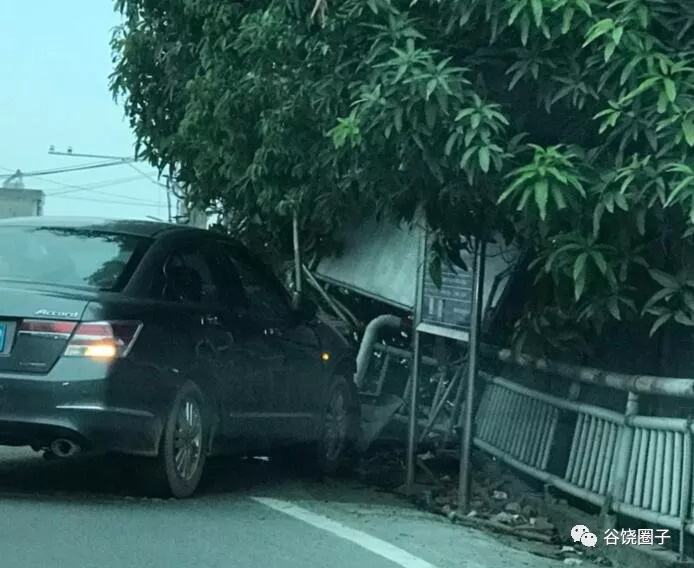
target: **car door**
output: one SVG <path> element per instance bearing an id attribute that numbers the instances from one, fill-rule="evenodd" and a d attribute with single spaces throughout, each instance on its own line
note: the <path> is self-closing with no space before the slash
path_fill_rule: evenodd
<path id="1" fill-rule="evenodd" d="M 225 308 L 219 281 L 214 275 L 220 271 L 212 266 L 214 259 L 203 240 L 194 239 L 173 244 L 167 253 L 160 276 L 153 280 L 154 296 L 169 304 L 169 309 L 162 311 L 161 316 L 171 331 L 170 360 L 173 366 L 183 370 L 188 378 L 194 381 L 202 388 L 212 405 L 216 405 L 220 397 L 220 386 L 223 375 L 226 353 L 232 342 L 232 337 L 221 324 Z"/>
<path id="2" fill-rule="evenodd" d="M 224 249 L 232 271 L 238 276 L 245 294 L 248 317 L 263 334 L 267 345 L 276 356 L 281 356 L 281 365 L 275 378 L 275 387 L 279 403 L 277 407 L 278 417 L 282 423 L 281 433 L 286 437 L 304 439 L 312 437 L 318 396 L 316 385 L 318 376 L 323 370 L 319 340 L 313 328 L 304 322 L 299 322 L 293 317 L 288 295 L 282 286 L 269 270 L 239 247 L 228 245 Z"/>
<path id="3" fill-rule="evenodd" d="M 286 426 L 284 421 L 282 380 L 284 367 L 284 354 L 276 345 L 268 331 L 268 324 L 252 307 L 239 276 L 230 262 L 223 245 L 215 242 L 214 253 L 221 267 L 220 278 L 223 282 L 223 299 L 225 307 L 221 322 L 225 329 L 233 338 L 233 344 L 226 352 L 222 399 L 224 410 L 224 430 L 227 437 L 234 438 L 241 436 L 259 447 L 269 444 L 283 432 Z"/>

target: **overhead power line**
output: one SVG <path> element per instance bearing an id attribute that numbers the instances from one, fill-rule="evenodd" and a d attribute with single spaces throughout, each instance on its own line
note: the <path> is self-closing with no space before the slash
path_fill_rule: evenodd
<path id="1" fill-rule="evenodd" d="M 30 172 L 20 172 L 22 177 L 34 177 L 46 175 L 53 175 L 72 172 L 89 170 L 115 166 L 125 164 L 121 161 L 111 161 L 107 162 L 103 162 L 70 167 L 68 168 L 60 168 Z M 16 170 L 11 174 L 4 174 L 0 175 L 0 179 L 8 178 L 16 175 Z"/>

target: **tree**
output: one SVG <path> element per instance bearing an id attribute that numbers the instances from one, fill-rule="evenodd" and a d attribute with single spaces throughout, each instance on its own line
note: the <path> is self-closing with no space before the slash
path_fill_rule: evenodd
<path id="1" fill-rule="evenodd" d="M 557 347 L 592 329 L 599 333 L 607 320 L 650 317 L 653 334 L 664 325 L 694 325 L 694 277 L 690 269 L 694 230 L 694 64 L 694 6 L 685 0 L 412 0 L 346 0 L 328 6 L 319 22 L 310 17 L 314 4 L 283 0 L 237 2 L 214 0 L 171 0 L 164 6 L 143 0 L 117 0 L 125 22 L 114 34 L 113 93 L 121 97 L 146 159 L 177 177 L 199 204 L 216 203 L 247 225 L 246 237 L 272 243 L 280 256 L 289 237 L 289 210 L 299 211 L 306 248 L 320 253 L 333 247 L 334 230 L 372 210 L 410 221 L 421 203 L 437 236 L 433 272 L 460 247 L 459 232 L 470 238 L 496 230 L 521 240 L 529 249 L 535 292 L 517 326 L 516 341 L 539 335 Z"/>

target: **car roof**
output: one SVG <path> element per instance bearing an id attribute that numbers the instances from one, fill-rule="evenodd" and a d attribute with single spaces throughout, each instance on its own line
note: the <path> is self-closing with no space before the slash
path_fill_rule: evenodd
<path id="1" fill-rule="evenodd" d="M 0 219 L 0 227 L 6 226 L 31 227 L 90 228 L 90 229 L 150 238 L 156 238 L 165 233 L 209 233 L 206 230 L 186 225 L 176 224 L 157 221 L 130 219 L 111 219 L 88 217 L 66 217 L 37 216 L 33 217 L 21 217 Z"/>

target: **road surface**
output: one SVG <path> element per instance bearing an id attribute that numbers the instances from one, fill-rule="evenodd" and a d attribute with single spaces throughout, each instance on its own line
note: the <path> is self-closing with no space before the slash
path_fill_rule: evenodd
<path id="1" fill-rule="evenodd" d="M 546 568 L 562 566 L 559 562 L 547 560 L 501 542 L 498 537 L 458 526 L 412 508 L 393 497 L 350 481 L 319 483 L 284 472 L 271 463 L 257 460 L 215 462 L 212 474 L 198 497 L 184 501 L 141 499 L 118 464 L 95 459 L 72 462 L 46 462 L 34 452 L 0 447 L 0 565 L 4 568 L 300 568 L 519 568 L 523 567 Z"/>

